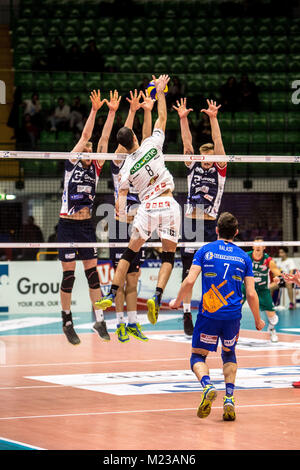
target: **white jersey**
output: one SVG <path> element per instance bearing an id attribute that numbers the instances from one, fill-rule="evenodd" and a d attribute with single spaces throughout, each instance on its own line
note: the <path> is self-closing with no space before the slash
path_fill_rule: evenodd
<path id="1" fill-rule="evenodd" d="M 167 190 L 174 191 L 174 181 L 172 176 L 165 165 L 164 158 L 162 151 L 165 135 L 161 129 L 154 129 L 152 136 L 146 139 L 137 150 L 137 151 L 127 156 L 125 162 L 120 171 L 120 184 L 119 189 L 129 189 L 131 184 L 138 194 L 141 202 L 152 200 L 159 196 Z"/>

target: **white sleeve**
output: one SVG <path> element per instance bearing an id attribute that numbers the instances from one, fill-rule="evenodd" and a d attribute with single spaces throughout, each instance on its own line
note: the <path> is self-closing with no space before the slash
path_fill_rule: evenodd
<path id="1" fill-rule="evenodd" d="M 119 191 L 125 189 L 129 189 L 130 185 L 129 179 L 130 175 L 130 171 L 126 168 L 126 165 L 124 165 L 120 171 L 119 176 Z"/>

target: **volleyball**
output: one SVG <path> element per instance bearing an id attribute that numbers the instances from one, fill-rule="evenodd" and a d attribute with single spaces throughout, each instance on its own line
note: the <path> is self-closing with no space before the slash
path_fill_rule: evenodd
<path id="1" fill-rule="evenodd" d="M 157 96 L 156 89 L 154 82 L 154 80 L 153 80 L 148 84 L 147 91 L 147 95 L 153 99 L 153 100 L 157 100 Z M 164 90 L 164 92 L 166 95 L 168 91 L 168 87 L 167 84 Z"/>

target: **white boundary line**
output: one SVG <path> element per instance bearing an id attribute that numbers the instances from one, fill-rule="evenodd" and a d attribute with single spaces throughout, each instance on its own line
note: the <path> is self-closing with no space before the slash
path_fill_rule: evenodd
<path id="1" fill-rule="evenodd" d="M 19 445 L 21 445 L 29 449 L 40 450 L 44 450 L 46 449 L 42 448 L 25 443 L 21 442 L 22 441 L 17 441 L 6 438 L 2 436 L 0 436 L 0 443 L 3 442 L 7 442 Z"/>
<path id="2" fill-rule="evenodd" d="M 147 413 L 152 413 L 184 411 L 195 411 L 195 407 L 191 408 L 182 408 L 164 409 L 138 410 L 128 410 L 116 411 L 96 412 L 76 413 L 64 414 L 42 415 L 17 416 L 9 417 L 0 417 L 0 421 L 16 420 L 23 419 L 37 419 L 67 417 L 89 416 L 114 415 L 126 414 Z M 265 407 L 288 406 L 300 406 L 300 402 L 286 403 L 272 403 L 241 405 L 236 406 L 237 409 L 259 407 Z M 223 406 L 217 406 L 213 409 L 223 409 Z"/>

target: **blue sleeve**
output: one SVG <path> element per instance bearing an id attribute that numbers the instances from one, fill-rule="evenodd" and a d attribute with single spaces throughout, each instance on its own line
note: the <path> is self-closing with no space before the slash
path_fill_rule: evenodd
<path id="1" fill-rule="evenodd" d="M 195 253 L 192 264 L 195 265 L 200 266 L 201 268 L 202 264 L 203 252 L 203 248 L 201 248 Z"/>
<path id="2" fill-rule="evenodd" d="M 251 258 L 247 255 L 245 259 L 246 265 L 245 273 L 245 277 L 254 277 L 253 271 L 253 267 Z"/>

